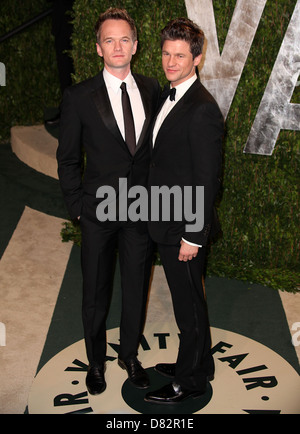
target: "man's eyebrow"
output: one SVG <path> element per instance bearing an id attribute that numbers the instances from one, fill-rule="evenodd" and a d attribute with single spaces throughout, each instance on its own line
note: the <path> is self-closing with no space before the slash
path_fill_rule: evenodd
<path id="1" fill-rule="evenodd" d="M 104 41 L 108 39 L 116 39 L 112 36 L 106 36 L 104 39 Z M 124 38 L 129 39 L 131 38 L 127 35 L 123 35 L 125 36 L 120 37 L 120 39 L 126 39 Z"/>
<path id="2" fill-rule="evenodd" d="M 179 53 L 181 52 L 177 53 L 174 53 L 175 56 L 180 56 L 178 55 L 182 56 L 185 56 L 185 53 Z M 166 54 L 170 54 L 169 51 L 165 50 L 162 50 L 162 53 Z"/>

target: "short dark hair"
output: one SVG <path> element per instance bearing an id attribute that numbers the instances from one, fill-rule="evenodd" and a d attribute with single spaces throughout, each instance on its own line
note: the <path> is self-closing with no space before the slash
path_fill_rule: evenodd
<path id="1" fill-rule="evenodd" d="M 201 54 L 203 49 L 204 39 L 205 38 L 204 33 L 197 24 L 187 18 L 176 18 L 168 23 L 165 28 L 161 32 L 161 48 L 162 48 L 166 40 L 184 40 L 190 44 L 190 50 L 193 56 L 193 59 Z"/>
<path id="2" fill-rule="evenodd" d="M 132 36 L 134 41 L 138 40 L 137 39 L 137 31 L 134 20 L 133 20 L 125 9 L 113 8 L 112 7 L 108 9 L 105 12 L 100 15 L 95 26 L 95 31 L 98 44 L 100 41 L 101 25 L 107 20 L 122 20 L 126 21 L 129 25 L 132 31 Z"/>

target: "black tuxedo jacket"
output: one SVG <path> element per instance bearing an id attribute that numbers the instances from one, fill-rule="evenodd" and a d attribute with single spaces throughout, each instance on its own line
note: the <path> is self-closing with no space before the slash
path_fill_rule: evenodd
<path id="1" fill-rule="evenodd" d="M 119 178 L 128 178 L 128 188 L 133 185 L 141 185 L 146 186 L 150 155 L 148 144 L 149 127 L 157 109 L 160 93 L 160 87 L 157 80 L 137 74 L 133 74 L 141 95 L 145 111 L 146 118 L 134 157 L 131 155 L 116 123 L 103 77 L 102 70 L 97 76 L 65 89 L 61 110 L 59 145 L 57 153 L 59 179 L 69 213 L 72 219 L 81 215 L 83 194 L 95 198 L 97 189 L 103 185 L 113 186 L 118 193 Z M 82 176 L 82 146 L 85 150 L 86 156 L 86 165 L 83 180 Z"/>
<path id="2" fill-rule="evenodd" d="M 191 224 L 184 219 L 177 221 L 171 216 L 171 221 L 162 221 L 161 215 L 159 221 L 149 221 L 148 225 L 151 237 L 158 243 L 167 244 L 178 244 L 182 237 L 195 244 L 206 245 L 208 237 L 212 230 L 216 231 L 218 224 L 217 218 L 214 208 L 214 203 L 221 181 L 222 144 L 224 125 L 223 117 L 215 100 L 198 79 L 192 85 L 168 115 L 159 130 L 154 147 L 151 133 L 151 160 L 149 178 L 149 187 L 154 186 L 179 186 L 183 192 L 184 186 L 192 186 L 194 195 L 196 186 L 204 186 L 204 225 L 202 230 L 195 232 L 186 232 L 186 224 Z M 193 196 L 193 209 L 195 212 L 195 196 Z"/>

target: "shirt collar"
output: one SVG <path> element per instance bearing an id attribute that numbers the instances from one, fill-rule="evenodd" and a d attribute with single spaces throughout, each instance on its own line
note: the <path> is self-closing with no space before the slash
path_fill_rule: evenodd
<path id="1" fill-rule="evenodd" d="M 191 86 L 197 79 L 197 75 L 195 73 L 191 78 L 176 86 L 175 85 L 176 90 L 176 94 L 175 101 L 178 101 L 187 91 Z"/>
<path id="2" fill-rule="evenodd" d="M 120 89 L 120 85 L 121 87 L 122 82 L 125 82 L 128 88 L 131 89 L 135 88 L 136 86 L 134 79 L 131 72 L 130 72 L 124 80 L 121 80 L 113 75 L 104 68 L 103 73 L 103 77 L 107 87 L 110 87 L 116 94 Z"/>

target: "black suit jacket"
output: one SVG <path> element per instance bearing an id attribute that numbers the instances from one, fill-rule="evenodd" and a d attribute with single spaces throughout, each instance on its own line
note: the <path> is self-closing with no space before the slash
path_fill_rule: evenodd
<path id="1" fill-rule="evenodd" d="M 215 100 L 197 79 L 168 115 L 162 125 L 157 136 L 154 148 L 151 139 L 151 150 L 152 154 L 149 177 L 149 189 L 153 186 L 179 186 L 183 192 L 184 186 L 191 186 L 195 195 L 195 186 L 204 186 L 204 225 L 202 230 L 195 232 L 186 232 L 186 224 L 191 224 L 184 219 L 184 209 L 182 221 L 175 221 L 171 214 L 171 221 L 150 221 L 148 225 L 151 237 L 157 242 L 165 244 L 178 244 L 182 237 L 187 240 L 196 244 L 205 245 L 212 230 L 216 231 L 218 224 L 214 207 L 214 203 L 221 181 L 222 144 L 224 125 L 223 117 Z M 193 209 L 195 212 L 195 196 L 193 196 Z"/>
<path id="2" fill-rule="evenodd" d="M 119 178 L 127 178 L 129 187 L 133 185 L 141 185 L 146 186 L 150 155 L 148 144 L 149 127 L 156 111 L 160 93 L 160 87 L 157 80 L 137 74 L 132 74 L 139 88 L 145 111 L 146 119 L 134 156 L 131 155 L 116 123 L 103 77 L 102 70 L 97 76 L 67 88 L 64 94 L 61 111 L 59 144 L 57 154 L 59 179 L 69 213 L 72 219 L 81 215 L 82 207 L 82 198 L 84 194 L 94 198 L 99 187 L 106 185 L 114 187 L 118 193 Z M 86 154 L 86 165 L 83 180 L 82 179 L 82 145 Z"/>

